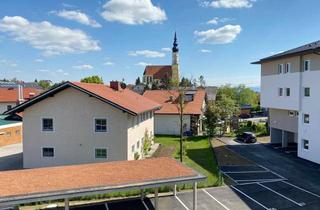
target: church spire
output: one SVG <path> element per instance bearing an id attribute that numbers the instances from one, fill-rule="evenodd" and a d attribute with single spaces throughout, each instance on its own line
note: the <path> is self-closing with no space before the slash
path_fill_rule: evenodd
<path id="1" fill-rule="evenodd" d="M 177 39 L 176 33 L 175 31 L 173 46 L 172 51 L 173 53 L 178 52 L 179 52 L 178 44 Z"/>

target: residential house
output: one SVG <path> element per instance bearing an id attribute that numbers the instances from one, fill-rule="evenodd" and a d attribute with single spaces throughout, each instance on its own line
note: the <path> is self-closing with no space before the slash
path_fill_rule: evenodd
<path id="1" fill-rule="evenodd" d="M 12 144 L 22 143 L 22 119 L 20 116 L 16 115 L 0 115 L 0 147 Z"/>
<path id="2" fill-rule="evenodd" d="M 319 104 L 320 98 L 320 94 L 317 92 L 320 88 L 320 40 L 312 43 L 299 47 L 268 57 L 261 59 L 253 64 L 261 64 L 261 106 L 269 109 L 271 139 L 271 143 L 278 143 L 285 147 L 289 144 L 297 143 L 297 152 L 299 157 L 318 163 L 320 163 L 320 158 L 319 153 L 320 149 L 319 134 L 318 130 L 320 125 L 320 108 Z"/>
<path id="3" fill-rule="evenodd" d="M 142 156 L 142 150 L 145 134 L 151 137 L 154 135 L 154 119 L 153 115 L 154 111 L 160 108 L 159 104 L 144 97 L 128 89 L 122 89 L 120 82 L 112 81 L 109 86 L 101 84 L 93 84 L 74 82 L 66 82 L 52 89 L 17 106 L 6 112 L 7 114 L 23 112 L 23 164 L 25 168 L 30 168 L 50 166 L 75 164 L 122 160 L 132 160 Z"/>
<path id="4" fill-rule="evenodd" d="M 177 90 L 148 90 L 142 95 L 162 105 L 161 109 L 155 112 L 155 134 L 159 134 L 180 135 L 180 114 L 178 101 L 179 93 Z M 197 135 L 202 134 L 203 130 L 203 119 L 205 108 L 205 90 L 201 89 L 196 90 L 189 90 L 185 92 L 183 122 L 183 132 L 188 135 Z"/>
<path id="5" fill-rule="evenodd" d="M 175 33 L 174 40 L 172 51 L 172 64 L 170 65 L 147 65 L 144 72 L 143 77 L 143 83 L 151 88 L 152 84 L 154 83 L 160 86 L 162 85 L 163 81 L 165 81 L 169 82 L 174 81 L 179 82 L 179 51 L 177 39 L 176 35 Z"/>
<path id="6" fill-rule="evenodd" d="M 19 85 L 12 85 L 14 86 L 9 86 L 5 87 L 5 86 L 0 87 L 0 114 L 23 102 L 32 98 L 41 93 L 42 91 L 41 89 L 30 87 L 24 88 L 23 86 Z"/>

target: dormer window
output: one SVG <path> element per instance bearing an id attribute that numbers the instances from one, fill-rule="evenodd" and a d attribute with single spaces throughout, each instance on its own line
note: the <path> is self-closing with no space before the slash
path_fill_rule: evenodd
<path id="1" fill-rule="evenodd" d="M 185 97 L 185 102 L 188 102 L 193 101 L 193 96 L 195 95 L 191 94 L 186 94 Z"/>

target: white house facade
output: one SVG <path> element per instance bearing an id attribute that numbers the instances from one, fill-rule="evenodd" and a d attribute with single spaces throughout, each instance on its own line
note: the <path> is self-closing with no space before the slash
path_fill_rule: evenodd
<path id="1" fill-rule="evenodd" d="M 320 118 L 320 95 L 318 91 L 320 87 L 320 41 L 312 43 L 266 58 L 262 59 L 254 64 L 261 64 L 261 106 L 269 108 L 270 120 L 271 143 L 281 143 L 282 147 L 286 147 L 291 143 L 296 143 L 298 156 L 305 159 L 318 163 L 320 163 L 320 158 L 319 154 L 320 148 L 319 134 Z"/>
<path id="2" fill-rule="evenodd" d="M 76 83 L 71 83 L 67 82 L 53 90 L 49 91 L 43 95 L 48 97 L 37 97 L 11 110 L 11 112 L 24 110 L 23 123 L 24 126 L 23 131 L 24 138 L 23 143 L 23 162 L 24 168 L 31 168 L 62 165 L 66 165 L 99 162 L 122 160 L 132 160 L 138 157 L 142 158 L 142 148 L 145 134 L 147 131 L 149 136 L 154 134 L 154 121 L 153 114 L 154 110 L 158 108 L 157 104 L 127 89 L 123 90 L 122 89 L 116 90 L 103 85 Z M 126 100 L 138 99 L 134 102 L 130 102 L 131 106 Z M 144 103 L 143 107 L 140 103 Z"/>

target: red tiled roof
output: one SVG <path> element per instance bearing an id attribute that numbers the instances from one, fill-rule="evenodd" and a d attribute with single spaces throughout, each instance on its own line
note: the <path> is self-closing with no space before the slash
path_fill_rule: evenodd
<path id="1" fill-rule="evenodd" d="M 174 90 L 148 90 L 142 95 L 162 105 L 161 109 L 156 111 L 155 113 L 158 114 L 179 114 L 178 103 L 177 105 L 177 100 L 176 100 L 179 95 L 178 91 Z M 193 101 L 187 102 L 186 101 L 184 113 L 187 114 L 193 114 L 198 115 L 202 114 L 202 106 L 205 99 L 205 91 L 203 90 L 196 90 Z M 174 98 L 172 99 L 174 100 L 170 100 L 170 97 Z"/>
<path id="2" fill-rule="evenodd" d="M 152 65 L 148 66 L 146 66 L 145 70 L 144 75 L 148 75 L 153 76 L 153 79 L 160 79 L 165 78 L 166 74 L 168 78 L 171 78 L 172 76 L 172 66 L 170 65 L 160 65 L 158 66 Z"/>
<path id="3" fill-rule="evenodd" d="M 108 86 L 101 84 L 92 84 L 88 83 L 72 82 L 72 84 L 84 89 L 103 98 L 128 110 L 137 114 L 147 111 L 153 110 L 159 108 L 161 105 L 153 101 L 134 92 L 126 88 L 127 89 L 122 89 L 118 91 L 117 91 L 113 89 Z"/>
<path id="4" fill-rule="evenodd" d="M 18 101 L 18 88 L 0 88 L 0 102 L 12 102 L 14 103 Z M 29 100 L 29 99 L 38 95 L 42 92 L 43 92 L 42 90 L 34 88 L 23 88 L 23 94 L 24 100 Z M 30 98 L 30 94 L 35 94 L 31 97 Z"/>
<path id="5" fill-rule="evenodd" d="M 199 175 L 191 169 L 171 158 L 163 157 L 165 158 L 156 158 L 134 161 L 122 161 L 66 166 L 33 169 L 17 170 L 0 172 L 0 200 L 5 197 L 15 197 L 35 194 L 33 195 L 55 192 L 69 191 L 81 189 L 86 189 L 104 187 L 114 187 L 133 184 L 141 184 L 149 182 L 153 182 L 169 180 L 181 178 L 189 178 L 198 177 Z"/>

